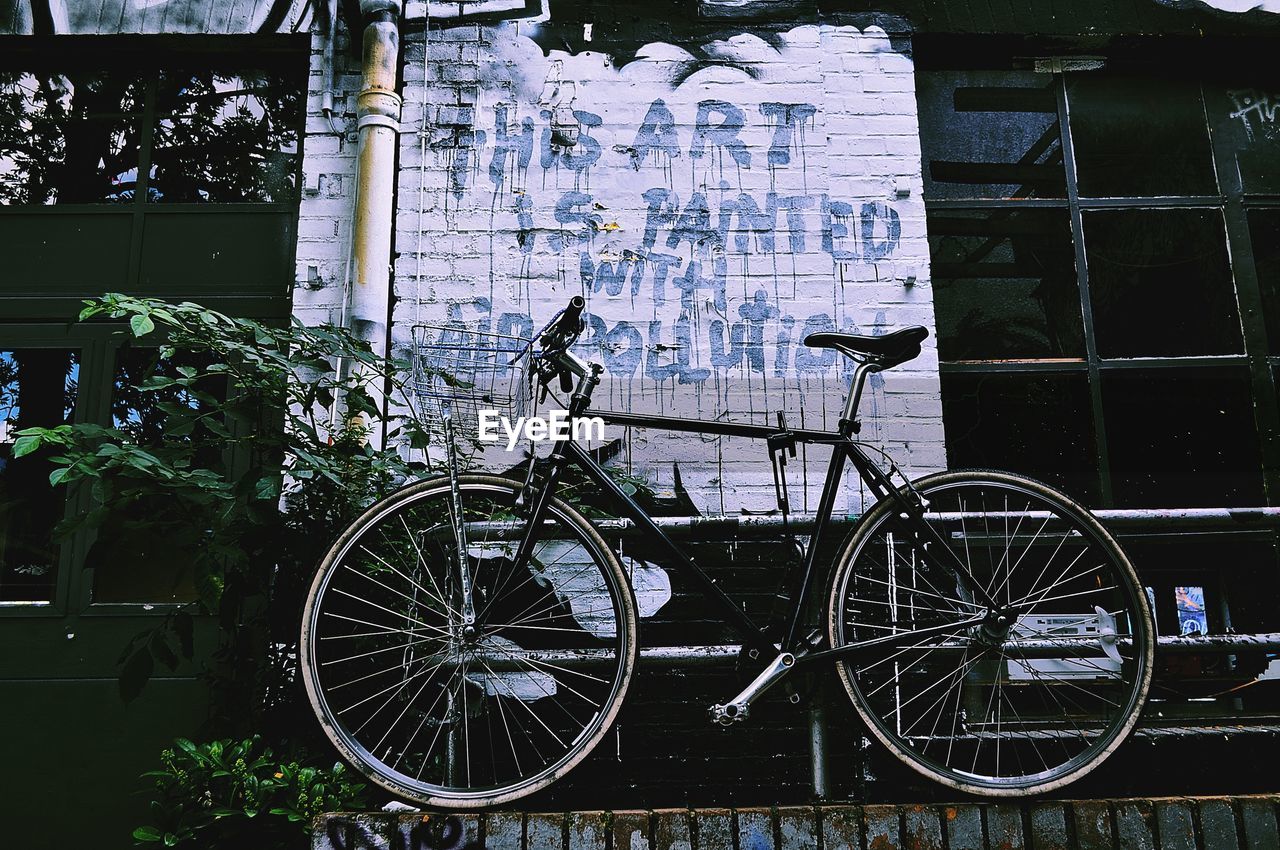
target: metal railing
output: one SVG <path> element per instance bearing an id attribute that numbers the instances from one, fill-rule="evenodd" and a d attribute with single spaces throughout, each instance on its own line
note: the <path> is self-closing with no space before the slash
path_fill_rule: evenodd
<path id="1" fill-rule="evenodd" d="M 1147 537 L 1168 534 L 1195 536 L 1247 532 L 1266 532 L 1280 529 L 1280 507 L 1190 508 L 1104 509 L 1092 511 L 1111 531 L 1122 537 Z M 675 539 L 706 542 L 768 539 L 785 530 L 802 536 L 814 529 L 816 513 L 792 514 L 784 520 L 780 513 L 652 518 L 659 528 Z M 1280 632 L 1243 634 L 1218 634 L 1183 636 L 1157 636 L 1157 653 L 1193 653 L 1280 652 Z M 694 667 L 727 663 L 739 657 L 742 647 L 734 644 L 647 647 L 640 650 L 640 664 L 653 668 Z M 808 710 L 811 774 L 815 794 L 821 798 L 828 794 L 827 729 L 823 699 L 816 693 Z M 641 536 L 641 531 L 628 519 L 605 519 L 592 521 L 605 536 L 630 540 Z M 833 517 L 832 526 L 851 528 L 860 518 L 857 514 Z M 1220 724 L 1208 721 L 1205 728 L 1218 728 Z"/>

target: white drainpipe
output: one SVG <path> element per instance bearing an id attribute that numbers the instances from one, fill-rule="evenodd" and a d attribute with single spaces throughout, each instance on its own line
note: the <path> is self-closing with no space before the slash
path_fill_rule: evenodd
<path id="1" fill-rule="evenodd" d="M 395 163 L 402 99 L 396 91 L 399 51 L 398 21 L 401 13 L 401 0 L 359 0 L 364 24 L 362 58 L 362 89 L 357 98 L 358 134 L 357 176 L 351 263 L 352 279 L 348 292 L 347 314 L 351 331 L 370 344 L 374 353 L 384 357 L 390 354 L 389 322 L 392 281 L 391 253 L 394 211 Z M 381 447 L 384 436 L 379 432 L 369 436 L 371 442 Z M 379 387 L 374 397 L 386 408 Z"/>

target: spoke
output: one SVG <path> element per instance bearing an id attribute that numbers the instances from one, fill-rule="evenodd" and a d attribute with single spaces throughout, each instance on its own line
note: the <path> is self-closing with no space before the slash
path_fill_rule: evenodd
<path id="1" fill-rule="evenodd" d="M 970 773 L 976 773 L 977 765 L 984 741 L 983 736 L 979 735 L 976 740 L 973 758 L 970 769 Z M 996 691 L 993 687 L 987 704 L 980 719 L 980 721 L 984 727 L 987 723 L 987 719 L 991 714 L 991 709 L 995 699 Z"/>
<path id="2" fill-rule="evenodd" d="M 951 678 L 951 677 L 939 679 L 928 685 L 906 701 L 896 704 L 895 709 L 901 719 L 903 709 L 910 704 L 938 685 L 947 683 Z M 944 690 L 941 695 L 924 710 L 919 718 L 909 727 L 897 736 L 904 740 L 910 736 L 910 732 L 922 721 L 929 711 L 944 701 L 950 692 Z M 975 664 L 982 660 L 983 656 L 978 655 L 954 671 L 952 675 L 963 670 L 960 678 L 965 677 Z"/>
<path id="3" fill-rule="evenodd" d="M 566 689 L 584 701 L 588 703 L 594 708 L 599 709 L 601 704 L 590 699 L 569 685 L 561 681 L 557 680 L 557 686 Z M 526 657 L 522 659 L 511 654 L 501 647 L 495 647 L 499 652 L 503 652 L 517 660 L 522 660 L 527 664 L 531 665 L 530 669 L 536 671 L 540 669 L 540 662 L 534 660 Z M 597 680 L 607 684 L 606 680 Z"/>
<path id="4" fill-rule="evenodd" d="M 389 725 L 381 738 L 370 750 L 375 753 L 380 749 L 387 738 L 422 694 L 431 680 L 429 673 L 412 698 L 406 701 L 403 709 L 393 722 Z M 442 660 L 432 668 L 432 672 L 439 669 L 446 662 Z M 382 710 L 380 709 L 368 719 L 370 719 Z"/>
<path id="5" fill-rule="evenodd" d="M 414 629 L 399 629 L 392 627 L 387 627 L 383 624 L 375 623 L 344 615 L 326 611 L 323 615 L 367 626 L 374 628 L 381 629 L 383 634 L 401 634 L 413 637 L 419 637 L 423 634 L 418 630 Z M 427 627 L 446 635 L 447 637 L 447 632 L 438 628 L 427 626 Z M 349 637 L 347 636 L 334 636 L 337 637 Z"/>
<path id="6" fill-rule="evenodd" d="M 427 565 L 426 559 L 422 549 L 418 544 L 413 533 L 409 528 L 402 511 L 399 518 L 408 538 L 416 553 L 421 573 L 426 575 L 438 595 L 438 600 L 453 613 L 457 613 L 444 601 L 446 597 Z M 427 594 L 426 589 L 419 586 L 422 591 Z M 408 579 L 413 583 L 412 579 Z"/>
<path id="7" fill-rule="evenodd" d="M 543 626 L 533 625 L 506 624 L 495 628 L 494 632 L 509 629 L 515 629 L 545 631 L 563 632 L 567 632 L 575 634 L 590 636 L 590 632 L 582 627 L 573 628 L 569 627 Z"/>
<path id="8" fill-rule="evenodd" d="M 429 676 L 444 665 L 444 660 L 429 668 L 424 665 L 423 669 L 407 676 L 397 685 L 390 686 L 352 705 L 337 714 L 341 715 L 389 691 L 393 691 L 389 697 L 352 732 L 353 737 L 358 736 L 365 726 L 384 710 L 397 695 L 411 682 L 421 676 Z M 407 704 L 411 705 L 412 701 Z"/>
<path id="9" fill-rule="evenodd" d="M 1106 699 L 1094 691 L 1085 688 L 1064 678 L 1049 680 L 1053 683 L 1046 683 L 1045 688 L 1055 688 L 1059 686 L 1069 687 L 1114 708 L 1120 708 L 1119 704 Z M 1021 662 L 1031 675 L 1039 681 L 1045 681 L 1033 666 L 1033 662 L 1020 652 Z M 1072 700 L 1073 705 L 1082 711 L 1089 711 L 1079 703 Z M 1062 693 L 1063 698 L 1071 699 L 1069 695 Z M 1057 699 L 1057 694 L 1051 691 L 1050 695 Z"/>
<path id="10" fill-rule="evenodd" d="M 871 582 L 900 590 L 908 590 L 909 592 L 969 607 L 975 611 L 982 610 L 982 607 L 970 602 L 936 593 L 932 593 L 914 588 L 904 588 L 899 585 L 893 585 L 886 581 L 874 578 L 867 575 L 856 575 L 853 580 Z M 958 611 L 954 613 L 963 613 Z"/>
<path id="11" fill-rule="evenodd" d="M 1051 512 L 1037 530 L 1018 559 L 1007 572 L 1006 577 L 1001 589 L 1006 591 L 1006 605 L 1009 601 L 1012 590 L 1012 576 L 1023 561 L 1052 518 L 1056 517 L 1055 513 Z M 1042 569 L 1042 573 L 1046 569 L 1069 536 L 1064 534 L 1059 541 L 1058 545 Z M 1028 503 L 1028 511 L 1031 503 Z"/>
<path id="12" fill-rule="evenodd" d="M 958 706 L 959 694 L 963 686 L 963 675 L 959 675 L 966 668 L 970 646 L 966 647 L 960 663 L 950 675 L 952 686 L 956 688 Z M 945 702 L 938 712 L 922 750 L 922 754 L 927 751 L 929 745 L 934 741 L 938 725 L 946 709 Z"/>
<path id="13" fill-rule="evenodd" d="M 495 695 L 493 699 L 497 706 L 501 721 L 506 732 L 509 745 L 516 767 L 517 774 L 522 776 L 524 774 L 514 742 L 514 736 L 509 725 L 504 706 L 504 698 L 500 695 Z M 496 678 L 498 677 L 481 656 L 477 656 L 477 659 L 491 677 Z M 532 740 L 527 731 L 522 728 L 525 737 L 532 745 Z M 495 781 L 497 779 L 495 766 Z"/>
<path id="14" fill-rule="evenodd" d="M 953 748 L 956 737 L 956 725 L 959 718 L 960 704 L 960 699 L 963 694 L 964 682 L 962 677 L 958 683 L 956 690 L 956 699 L 952 711 L 952 716 L 951 735 L 949 736 L 945 764 L 950 765 Z M 966 646 L 965 653 L 962 659 L 962 665 L 967 658 L 970 647 Z"/>
<path id="15" fill-rule="evenodd" d="M 564 556 L 554 562 L 542 565 L 542 569 L 538 572 L 534 572 L 532 556 L 526 567 L 528 575 L 521 583 L 510 590 L 512 595 L 541 575 L 545 576 L 548 567 L 553 566 L 558 563 Z M 582 575 L 593 570 L 604 573 L 593 558 L 584 566 L 566 578 L 561 580 L 559 584 L 560 587 L 566 586 Z M 524 616 L 530 609 L 539 604 L 541 600 L 535 600 L 515 616 L 518 618 Z M 547 610 L 551 610 L 560 603 L 558 589 L 553 585 L 551 592 L 557 599 Z M 486 608 L 486 614 L 500 598 L 499 592 L 495 591 L 494 598 Z M 507 580 L 504 578 L 504 587 Z"/>
<path id="16" fill-rule="evenodd" d="M 535 547 L 539 542 L 545 546 L 557 542 L 569 544 L 565 552 L 553 561 L 544 563 L 538 560 L 536 553 L 531 553 L 529 557 L 529 563 L 524 566 L 528 574 L 522 582 L 508 591 L 513 594 L 535 579 L 539 574 L 533 568 L 534 563 L 540 564 L 542 568 L 540 572 L 545 573 L 547 568 L 555 566 L 561 562 L 576 548 L 586 549 L 586 545 L 575 534 L 567 541 L 562 538 L 542 539 L 535 541 Z M 493 599 L 480 615 L 486 614 L 508 589 L 508 585 L 516 571 L 511 569 L 503 579 L 502 585 L 495 589 Z M 569 577 L 572 579 L 592 568 L 599 568 L 594 559 L 590 557 L 588 565 Z M 547 524 L 545 519 L 541 525 Z"/>
<path id="17" fill-rule="evenodd" d="M 406 600 L 415 606 L 422 606 L 431 612 L 432 609 L 419 600 L 385 584 L 372 576 L 366 573 L 361 572 L 348 564 L 343 564 L 345 568 L 357 575 L 363 577 L 394 594 Z M 447 607 L 445 613 L 452 613 Z"/>
<path id="18" fill-rule="evenodd" d="M 387 672 L 396 669 L 397 667 L 404 668 L 404 663 L 392 664 L 378 671 L 338 685 L 330 686 L 330 690 L 336 690 L 340 688 Z M 389 647 L 340 660 L 338 661 L 347 661 L 365 657 L 369 657 L 375 654 L 388 651 L 403 651 L 417 643 L 421 643 L 425 641 L 419 641 L 413 643 Z M 340 663 L 337 661 L 323 662 L 327 664 Z"/>
<path id="19" fill-rule="evenodd" d="M 869 575 L 864 573 L 857 575 L 856 579 L 883 584 L 900 589 L 908 589 L 914 593 L 925 596 L 931 596 L 945 601 L 979 610 L 982 607 L 970 602 L 946 595 L 927 577 L 918 570 L 912 570 L 916 576 L 923 579 L 925 583 L 934 593 L 930 593 L 916 588 L 903 588 L 899 585 L 890 585 L 886 582 L 873 578 Z M 888 564 L 877 561 L 874 555 L 869 550 L 863 553 L 873 564 L 883 571 L 888 572 L 889 568 Z M 898 545 L 891 532 L 887 532 L 886 536 L 892 546 Z M 910 548 L 914 559 L 916 551 L 915 547 L 905 543 Z M 958 555 L 951 552 L 958 562 Z"/>
<path id="20" fill-rule="evenodd" d="M 384 559 L 370 549 L 365 544 L 361 543 L 360 548 L 388 569 L 405 579 L 416 588 L 420 590 L 427 596 L 435 601 L 442 607 L 448 611 L 452 610 L 448 604 L 441 598 L 436 596 L 423 588 Z M 345 562 L 343 566 L 350 570 L 359 574 L 363 574 Z M 382 585 L 378 582 L 381 586 L 386 587 L 386 585 Z M 402 597 L 405 594 L 401 593 Z M 406 596 L 404 598 L 411 598 Z M 410 600 L 416 602 L 417 600 Z"/>
<path id="21" fill-rule="evenodd" d="M 535 713 L 525 700 L 516 698 L 515 702 L 522 707 L 559 743 L 561 747 L 567 747 L 563 740 Z M 547 692 L 536 679 L 536 677 L 530 677 L 530 680 L 546 697 L 551 698 L 553 695 Z M 567 710 L 557 702 L 555 704 L 563 711 L 568 714 Z M 577 722 L 570 713 L 568 717 Z"/>
<path id="22" fill-rule="evenodd" d="M 596 681 L 606 685 L 610 684 L 609 680 L 551 663 L 544 660 L 518 655 L 503 647 L 491 647 L 496 650 L 504 653 L 515 660 L 535 665 L 562 673 L 575 675 Z"/>
<path id="23" fill-rule="evenodd" d="M 345 657 L 340 659 L 335 659 L 321 662 L 322 667 L 331 665 L 368 657 L 390 651 L 403 651 L 408 648 L 430 641 L 440 641 L 443 639 L 436 637 L 424 637 L 422 639 L 401 644 L 395 644 L 375 650 Z"/>
<path id="24" fill-rule="evenodd" d="M 435 749 L 435 745 L 444 729 L 448 724 L 449 703 L 446 703 L 446 716 L 438 722 L 436 731 L 423 757 L 423 764 L 417 774 L 417 778 L 421 779 L 421 774 L 429 762 L 431 754 Z M 460 676 L 465 677 L 465 665 L 459 664 L 446 682 L 444 687 L 436 697 L 424 718 L 423 723 L 444 696 L 452 694 L 452 684 L 454 676 Z M 448 781 L 448 771 L 446 767 L 445 781 Z"/>
<path id="25" fill-rule="evenodd" d="M 1029 613 L 1034 610 L 1037 606 L 1047 602 L 1053 602 L 1076 597 L 1111 591 L 1119 589 L 1117 585 L 1107 585 L 1107 586 L 1056 596 L 1038 599 L 1032 603 L 1025 613 Z M 1021 607 L 1026 604 L 1025 600 L 1013 603 L 1011 607 Z"/>
<path id="26" fill-rule="evenodd" d="M 1089 547 L 1085 546 L 1077 553 L 1076 557 L 1071 560 L 1053 582 L 1042 591 L 1036 591 L 1035 588 L 1048 570 L 1048 563 L 1042 568 L 1041 572 L 1031 584 L 1031 591 L 1024 598 L 1029 598 L 1038 592 L 1042 595 L 1047 593 L 1055 587 L 1065 583 L 1064 577 L 1089 551 Z M 1086 575 L 1096 569 L 1102 569 L 1101 564 L 1080 575 Z"/>
<path id="27" fill-rule="evenodd" d="M 925 648 L 926 644 L 933 640 L 938 635 L 930 635 L 920 641 L 893 654 L 864 667 L 856 668 L 858 673 L 864 674 L 882 664 L 893 660 L 910 651 Z M 870 693 L 863 695 L 868 699 L 895 679 L 888 679 Z M 944 633 L 944 637 L 959 637 L 961 632 Z M 930 650 L 926 649 L 926 653 Z"/>
<path id="28" fill-rule="evenodd" d="M 463 704 L 462 721 L 464 744 L 464 763 L 467 787 L 471 787 L 471 768 L 469 726 L 469 711 L 467 695 L 466 678 L 464 673 L 459 689 L 462 696 Z"/>
<path id="29" fill-rule="evenodd" d="M 423 628 L 432 630 L 442 634 L 448 635 L 447 630 L 424 622 L 402 612 L 398 612 L 359 596 L 357 596 L 339 588 L 332 588 L 333 592 L 350 598 L 354 600 L 368 605 L 390 614 L 394 617 L 405 619 Z M 377 624 L 366 624 L 376 626 Z"/>
<path id="30" fill-rule="evenodd" d="M 399 754 L 389 767 L 393 769 L 398 769 L 400 763 L 409 752 L 413 742 L 421 732 L 439 700 L 440 696 L 438 693 L 436 698 L 424 712 L 422 718 L 414 731 L 404 743 Z M 416 773 L 416 778 L 421 779 L 422 767 Z M 446 687 L 456 672 L 455 670 L 446 682 Z M 430 753 L 424 755 L 424 768 Z"/>

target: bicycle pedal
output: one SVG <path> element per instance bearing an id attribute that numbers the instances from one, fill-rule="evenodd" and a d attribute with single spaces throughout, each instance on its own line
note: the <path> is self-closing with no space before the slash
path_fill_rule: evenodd
<path id="1" fill-rule="evenodd" d="M 741 706 L 730 703 L 726 705 L 717 704 L 709 707 L 708 711 L 712 722 L 717 725 L 726 726 L 741 722 L 747 718 L 749 711 L 746 706 Z"/>

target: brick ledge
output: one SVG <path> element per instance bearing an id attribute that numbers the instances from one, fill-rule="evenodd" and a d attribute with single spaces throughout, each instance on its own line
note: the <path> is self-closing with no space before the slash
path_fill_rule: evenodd
<path id="1" fill-rule="evenodd" d="M 667 809 L 645 811 L 538 813 L 499 812 L 477 815 L 414 812 L 330 813 L 316 818 L 312 850 L 696 850 L 1102 850 L 1107 847 L 1140 850 L 1280 850 L 1276 811 L 1280 795 L 932 805 L 820 805 L 811 807 Z"/>

